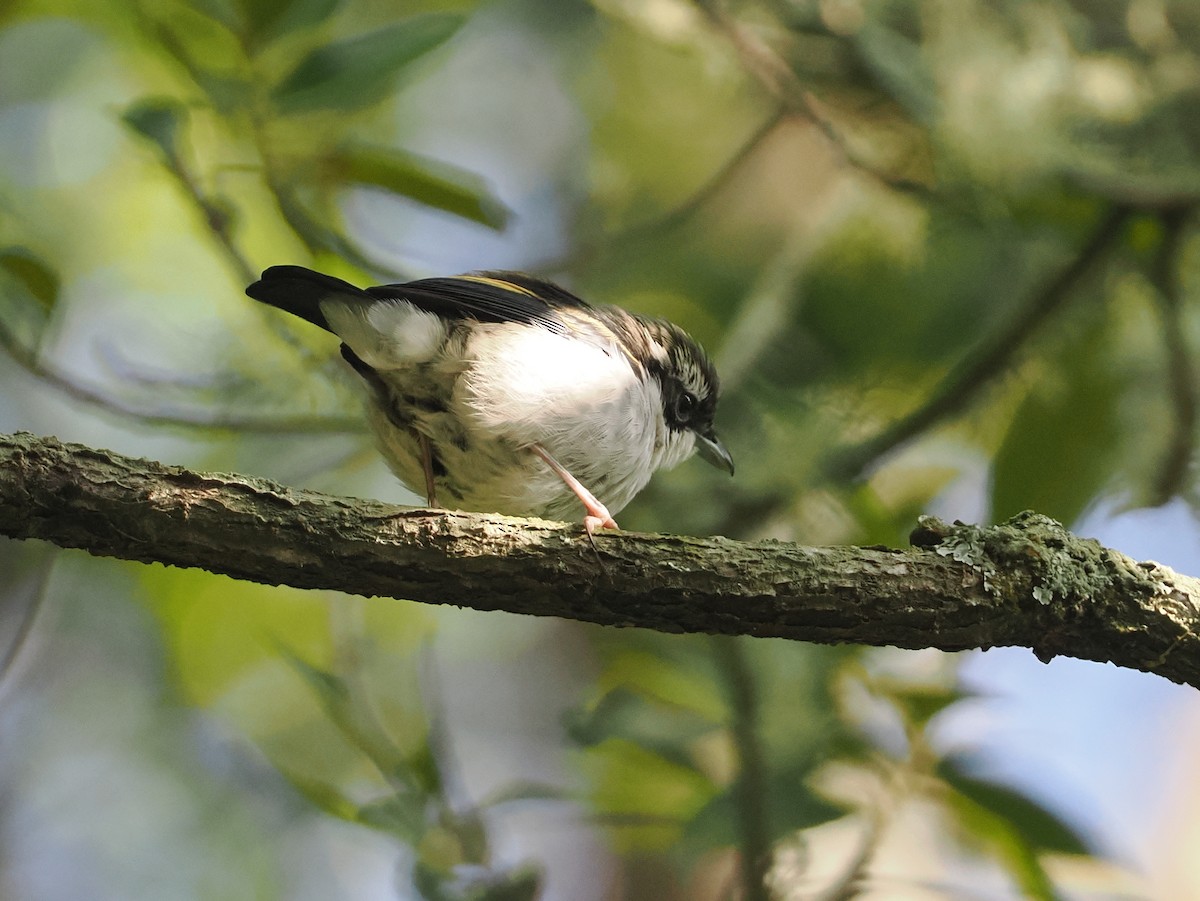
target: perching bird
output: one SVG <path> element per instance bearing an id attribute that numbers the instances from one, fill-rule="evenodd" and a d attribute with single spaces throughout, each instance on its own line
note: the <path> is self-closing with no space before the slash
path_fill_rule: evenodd
<path id="1" fill-rule="evenodd" d="M 613 517 L 643 488 L 655 470 L 676 465 L 696 451 L 710 463 L 733 474 L 733 461 L 712 428 L 719 387 L 715 370 L 698 344 L 674 324 L 609 306 L 592 306 L 558 286 L 521 274 L 498 271 L 360 289 L 340 279 L 297 266 L 273 266 L 245 291 L 250 297 L 303 318 L 341 338 L 341 354 L 372 390 L 369 420 L 388 465 L 408 488 L 425 494 L 430 506 L 561 519 L 573 516 L 582 501 L 588 535 L 597 527 L 617 528 Z"/>

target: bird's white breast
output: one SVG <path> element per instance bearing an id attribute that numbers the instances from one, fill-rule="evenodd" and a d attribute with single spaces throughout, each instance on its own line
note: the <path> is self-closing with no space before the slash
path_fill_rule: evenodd
<path id="1" fill-rule="evenodd" d="M 354 303 L 332 300 L 321 303 L 321 309 L 333 331 L 368 365 L 377 370 L 386 370 L 430 361 L 443 347 L 447 334 L 446 323 L 435 314 L 424 311 L 403 300 L 383 300 L 368 304 Z"/>
<path id="2" fill-rule="evenodd" d="M 480 326 L 467 343 L 466 355 L 472 360 L 455 391 L 455 400 L 474 429 L 493 435 L 520 449 L 538 442 L 615 513 L 629 502 L 660 466 L 676 464 L 692 452 L 692 436 L 668 432 L 663 420 L 661 390 L 656 379 L 636 370 L 616 344 L 605 346 L 517 323 Z M 504 490 L 530 497 L 553 494 L 558 501 L 545 512 L 549 515 L 570 515 L 579 504 L 556 476 L 531 454 L 528 468 Z"/>
<path id="3" fill-rule="evenodd" d="M 462 382 L 463 398 L 477 424 L 524 444 L 550 441 L 560 434 L 583 434 L 596 440 L 620 437 L 617 432 L 626 431 L 625 436 L 639 441 L 655 417 L 647 387 L 617 347 L 605 348 L 540 328 L 514 324 L 482 326 L 470 338 L 466 350 L 472 363 Z"/>

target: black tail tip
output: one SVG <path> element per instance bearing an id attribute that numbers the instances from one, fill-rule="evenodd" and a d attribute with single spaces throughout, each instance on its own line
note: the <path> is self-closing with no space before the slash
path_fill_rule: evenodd
<path id="1" fill-rule="evenodd" d="M 275 265 L 264 270 L 259 279 L 245 288 L 245 294 L 253 299 L 288 312 L 325 329 L 330 328 L 320 308 L 320 301 L 339 295 L 357 297 L 363 294 L 361 290 L 343 280 L 297 265 Z"/>

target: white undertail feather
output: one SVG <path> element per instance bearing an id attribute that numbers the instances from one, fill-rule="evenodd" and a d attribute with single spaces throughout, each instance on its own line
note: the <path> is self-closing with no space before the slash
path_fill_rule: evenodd
<path id="1" fill-rule="evenodd" d="M 327 300 L 319 305 L 333 331 L 368 365 L 377 370 L 393 369 L 432 360 L 444 343 L 447 333 L 446 323 L 435 314 L 424 311 L 402 300 L 382 300 L 368 304 L 351 301 Z"/>

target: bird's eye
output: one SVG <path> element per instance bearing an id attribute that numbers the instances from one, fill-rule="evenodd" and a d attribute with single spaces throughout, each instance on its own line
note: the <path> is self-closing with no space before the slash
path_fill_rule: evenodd
<path id="1" fill-rule="evenodd" d="M 689 392 L 685 391 L 681 391 L 676 397 L 674 403 L 674 412 L 676 420 L 681 424 L 687 423 L 691 418 L 695 410 L 697 403 L 695 396 Z"/>

